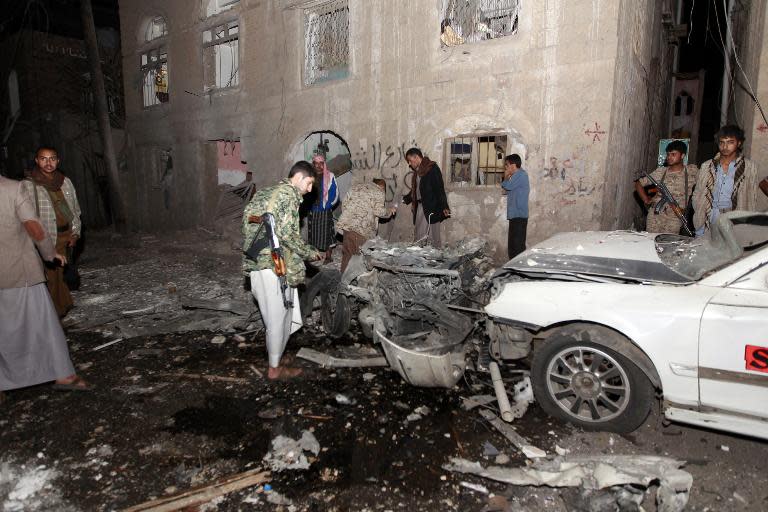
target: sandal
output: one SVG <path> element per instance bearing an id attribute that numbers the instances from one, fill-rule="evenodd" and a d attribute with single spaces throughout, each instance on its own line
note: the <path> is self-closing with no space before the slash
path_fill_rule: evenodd
<path id="1" fill-rule="evenodd" d="M 94 388 L 84 380 L 78 376 L 71 381 L 67 383 L 54 383 L 52 387 L 54 390 L 61 391 L 90 391 Z"/>

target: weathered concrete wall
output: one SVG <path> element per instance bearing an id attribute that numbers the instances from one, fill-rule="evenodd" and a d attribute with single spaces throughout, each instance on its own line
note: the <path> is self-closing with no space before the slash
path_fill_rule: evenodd
<path id="1" fill-rule="evenodd" d="M 646 172 L 656 167 L 656 144 L 664 129 L 671 82 L 670 68 L 672 56 L 661 22 L 660 2 L 647 2 L 632 0 L 622 0 L 618 27 L 619 39 L 613 83 L 613 101 L 608 142 L 608 155 L 605 167 L 605 182 L 601 213 L 601 229 L 632 228 L 630 220 L 639 208 L 633 197 L 633 182 L 641 172 Z"/>
<path id="2" fill-rule="evenodd" d="M 762 104 L 764 110 L 768 109 L 768 37 L 764 34 L 768 25 L 768 8 L 765 2 L 750 2 L 744 5 L 737 4 L 734 13 L 734 36 L 738 61 L 733 60 L 735 76 L 741 85 L 734 86 L 734 119 L 730 120 L 742 126 L 746 134 L 745 154 L 757 163 L 759 171 L 762 175 L 768 177 L 768 126 L 750 93 L 754 94 Z M 768 198 L 759 194 L 762 203 L 757 206 L 764 210 L 768 210 Z"/>
<path id="3" fill-rule="evenodd" d="M 400 194 L 407 192 L 410 183 L 409 170 L 401 157 L 371 159 L 372 147 L 407 148 L 415 144 L 445 169 L 444 140 L 452 136 L 495 133 L 508 135 L 508 152 L 520 152 L 531 179 L 529 245 L 559 231 L 626 226 L 632 210 L 626 204 L 605 208 L 609 199 L 629 200 L 631 160 L 640 137 L 656 136 L 640 114 L 648 108 L 647 89 L 663 85 L 650 79 L 651 61 L 667 49 L 658 42 L 660 30 L 656 2 L 617 2 L 613 0 L 552 0 L 523 3 L 517 35 L 441 49 L 439 35 L 441 16 L 434 0 L 350 0 L 351 71 L 348 78 L 309 87 L 303 86 L 303 14 L 296 1 L 242 0 L 236 11 L 218 16 L 223 19 L 240 17 L 240 87 L 210 95 L 202 93 L 201 33 L 207 22 L 188 0 L 121 1 L 129 130 L 134 144 L 136 221 L 143 227 L 192 225 L 203 220 L 215 202 L 215 171 L 204 167 L 204 141 L 225 138 L 240 138 L 243 154 L 258 183 L 269 184 L 285 174 L 298 145 L 314 130 L 338 132 L 348 143 L 353 155 L 367 153 L 368 164 L 353 170 L 355 181 L 383 175 Z M 462 187 L 446 183 L 454 218 L 444 222 L 444 238 L 450 241 L 471 234 L 490 238 L 501 260 L 506 251 L 505 201 L 498 187 Z M 140 108 L 138 60 L 141 22 L 160 13 L 169 21 L 170 103 L 145 111 Z M 138 155 L 151 146 L 173 148 L 172 186 L 147 186 L 147 172 Z M 409 239 L 412 231 L 410 215 L 398 215 L 392 239 Z M 631 38 L 636 46 L 629 54 L 623 44 Z M 635 108 L 629 125 L 624 109 Z"/>

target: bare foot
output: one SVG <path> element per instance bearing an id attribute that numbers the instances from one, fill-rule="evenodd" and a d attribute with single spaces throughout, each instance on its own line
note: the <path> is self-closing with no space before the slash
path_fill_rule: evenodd
<path id="1" fill-rule="evenodd" d="M 298 368 L 294 368 L 283 366 L 278 367 L 269 367 L 267 374 L 267 378 L 270 380 L 285 380 L 296 377 L 302 374 L 302 369 Z"/>
<path id="2" fill-rule="evenodd" d="M 81 390 L 85 391 L 91 389 L 91 386 L 85 380 L 80 377 L 76 375 L 71 375 L 71 376 L 56 380 L 53 387 L 58 390 L 73 391 Z"/>

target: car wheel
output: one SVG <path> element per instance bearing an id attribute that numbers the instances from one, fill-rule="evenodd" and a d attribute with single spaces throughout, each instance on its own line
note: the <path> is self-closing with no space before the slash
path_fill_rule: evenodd
<path id="1" fill-rule="evenodd" d="M 336 292 L 332 293 L 321 293 L 321 300 L 322 307 L 321 314 L 321 324 L 324 330 L 330 337 L 339 338 L 348 332 L 351 324 L 351 310 L 348 298 L 342 294 Z"/>
<path id="2" fill-rule="evenodd" d="M 305 289 L 300 298 L 300 303 L 302 318 L 305 320 L 311 316 L 316 304 L 316 298 L 320 298 L 320 304 L 322 307 L 322 294 L 332 290 L 335 292 L 340 281 L 341 274 L 336 270 L 329 270 L 323 269 L 307 282 Z"/>
<path id="3" fill-rule="evenodd" d="M 534 393 L 542 408 L 550 415 L 571 422 L 589 430 L 604 430 L 622 433 L 631 432 L 640 426 L 649 414 L 654 396 L 654 392 L 650 382 L 640 369 L 627 358 L 613 350 L 589 341 L 583 341 L 581 331 L 565 330 L 552 335 L 534 351 L 531 374 Z"/>

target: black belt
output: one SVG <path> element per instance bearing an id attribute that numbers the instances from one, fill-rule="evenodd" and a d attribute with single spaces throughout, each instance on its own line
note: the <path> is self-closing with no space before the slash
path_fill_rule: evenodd
<path id="1" fill-rule="evenodd" d="M 57 226 L 57 231 L 58 233 L 62 233 L 70 230 L 71 228 L 70 224 L 66 224 L 68 225 L 61 226 Z"/>

